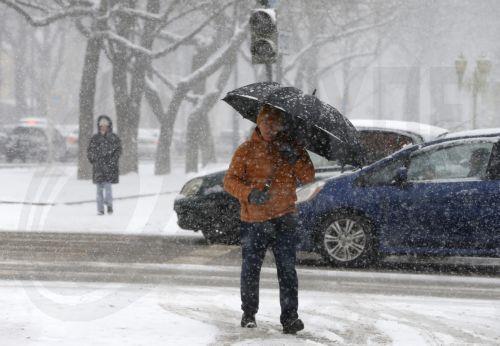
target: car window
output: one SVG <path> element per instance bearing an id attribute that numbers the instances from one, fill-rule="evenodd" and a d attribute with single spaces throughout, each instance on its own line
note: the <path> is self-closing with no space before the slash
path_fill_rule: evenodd
<path id="1" fill-rule="evenodd" d="M 408 170 L 408 181 L 428 181 L 448 179 L 484 178 L 491 153 L 493 143 L 489 142 L 469 142 L 467 143 L 454 143 L 449 145 L 436 147 L 432 149 L 426 148 L 419 152 L 414 153 L 410 159 Z"/>
<path id="2" fill-rule="evenodd" d="M 45 133 L 41 129 L 32 127 L 18 127 L 13 130 L 13 133 L 23 139 L 29 139 L 37 141 L 41 141 L 46 139 Z"/>
<path id="3" fill-rule="evenodd" d="M 365 156 L 368 164 L 375 162 L 393 153 L 407 145 L 414 144 L 413 139 L 408 136 L 394 132 L 374 130 L 362 130 L 360 133 L 360 138 L 362 145 L 365 150 Z"/>
<path id="4" fill-rule="evenodd" d="M 404 166 L 404 158 L 398 160 L 392 161 L 384 166 L 366 175 L 363 179 L 364 184 L 371 186 L 383 185 L 387 185 L 391 184 L 393 180 L 396 175 L 398 169 Z"/>

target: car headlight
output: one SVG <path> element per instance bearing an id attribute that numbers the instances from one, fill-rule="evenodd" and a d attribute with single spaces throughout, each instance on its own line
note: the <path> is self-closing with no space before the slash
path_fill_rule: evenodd
<path id="1" fill-rule="evenodd" d="M 203 181 L 201 178 L 196 178 L 187 182 L 183 187 L 180 193 L 185 196 L 191 196 L 197 194 L 200 189 L 202 185 Z"/>
<path id="2" fill-rule="evenodd" d="M 309 184 L 302 187 L 298 189 L 296 193 L 297 195 L 297 199 L 296 203 L 302 203 L 310 200 L 318 194 L 323 188 L 326 182 L 324 180 L 320 180 Z"/>

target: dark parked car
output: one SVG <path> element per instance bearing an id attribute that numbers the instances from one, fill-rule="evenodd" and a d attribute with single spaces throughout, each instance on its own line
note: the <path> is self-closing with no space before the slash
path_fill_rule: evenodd
<path id="1" fill-rule="evenodd" d="M 174 204 L 174 209 L 177 213 L 179 226 L 184 229 L 200 231 L 209 242 L 236 243 L 239 239 L 239 202 L 223 190 L 222 185 L 225 171 L 215 173 L 192 179 L 185 184 Z M 368 162 L 373 162 L 407 145 L 421 143 L 447 133 L 445 129 L 418 123 L 395 121 L 371 120 L 363 120 L 353 119 L 353 123 L 360 132 L 362 142 L 367 150 Z M 352 167 L 341 167 L 335 162 L 330 162 L 319 156 L 311 153 L 311 157 L 316 168 L 316 178 L 319 180 L 352 172 Z M 299 204 L 308 198 L 309 188 L 299 188 L 297 192 Z"/>
<path id="2" fill-rule="evenodd" d="M 42 162 L 47 160 L 49 151 L 48 130 L 46 122 L 31 120 L 30 122 L 22 120 L 21 124 L 13 128 L 9 135 L 5 148 L 5 156 L 7 161 L 11 162 L 15 160 L 19 160 L 23 162 L 32 161 L 37 161 Z M 64 138 L 55 127 L 52 132 L 52 147 L 54 151 L 54 158 L 62 162 L 66 157 L 66 144 Z"/>

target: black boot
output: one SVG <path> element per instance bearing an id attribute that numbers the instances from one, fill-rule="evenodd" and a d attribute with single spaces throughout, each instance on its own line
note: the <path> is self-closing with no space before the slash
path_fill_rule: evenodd
<path id="1" fill-rule="evenodd" d="M 283 333 L 286 334 L 295 334 L 299 331 L 303 330 L 304 328 L 304 323 L 299 319 L 297 319 L 287 324 L 284 324 L 283 327 Z"/>
<path id="2" fill-rule="evenodd" d="M 113 207 L 112 206 L 108 206 L 107 209 L 107 213 L 109 214 L 113 214 Z"/>
<path id="3" fill-rule="evenodd" d="M 254 328 L 257 326 L 255 318 L 255 315 L 246 314 L 244 313 L 241 320 L 241 327 L 246 328 Z"/>

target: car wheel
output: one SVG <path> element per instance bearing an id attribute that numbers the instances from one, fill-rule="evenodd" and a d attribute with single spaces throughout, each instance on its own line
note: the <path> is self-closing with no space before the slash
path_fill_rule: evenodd
<path id="1" fill-rule="evenodd" d="M 316 238 L 316 244 L 322 257 L 330 263 L 338 266 L 351 267 L 356 267 L 365 266 L 376 261 L 377 257 L 377 243 L 373 228 L 368 219 L 359 215 L 352 213 L 337 213 L 326 219 L 318 231 Z"/>

